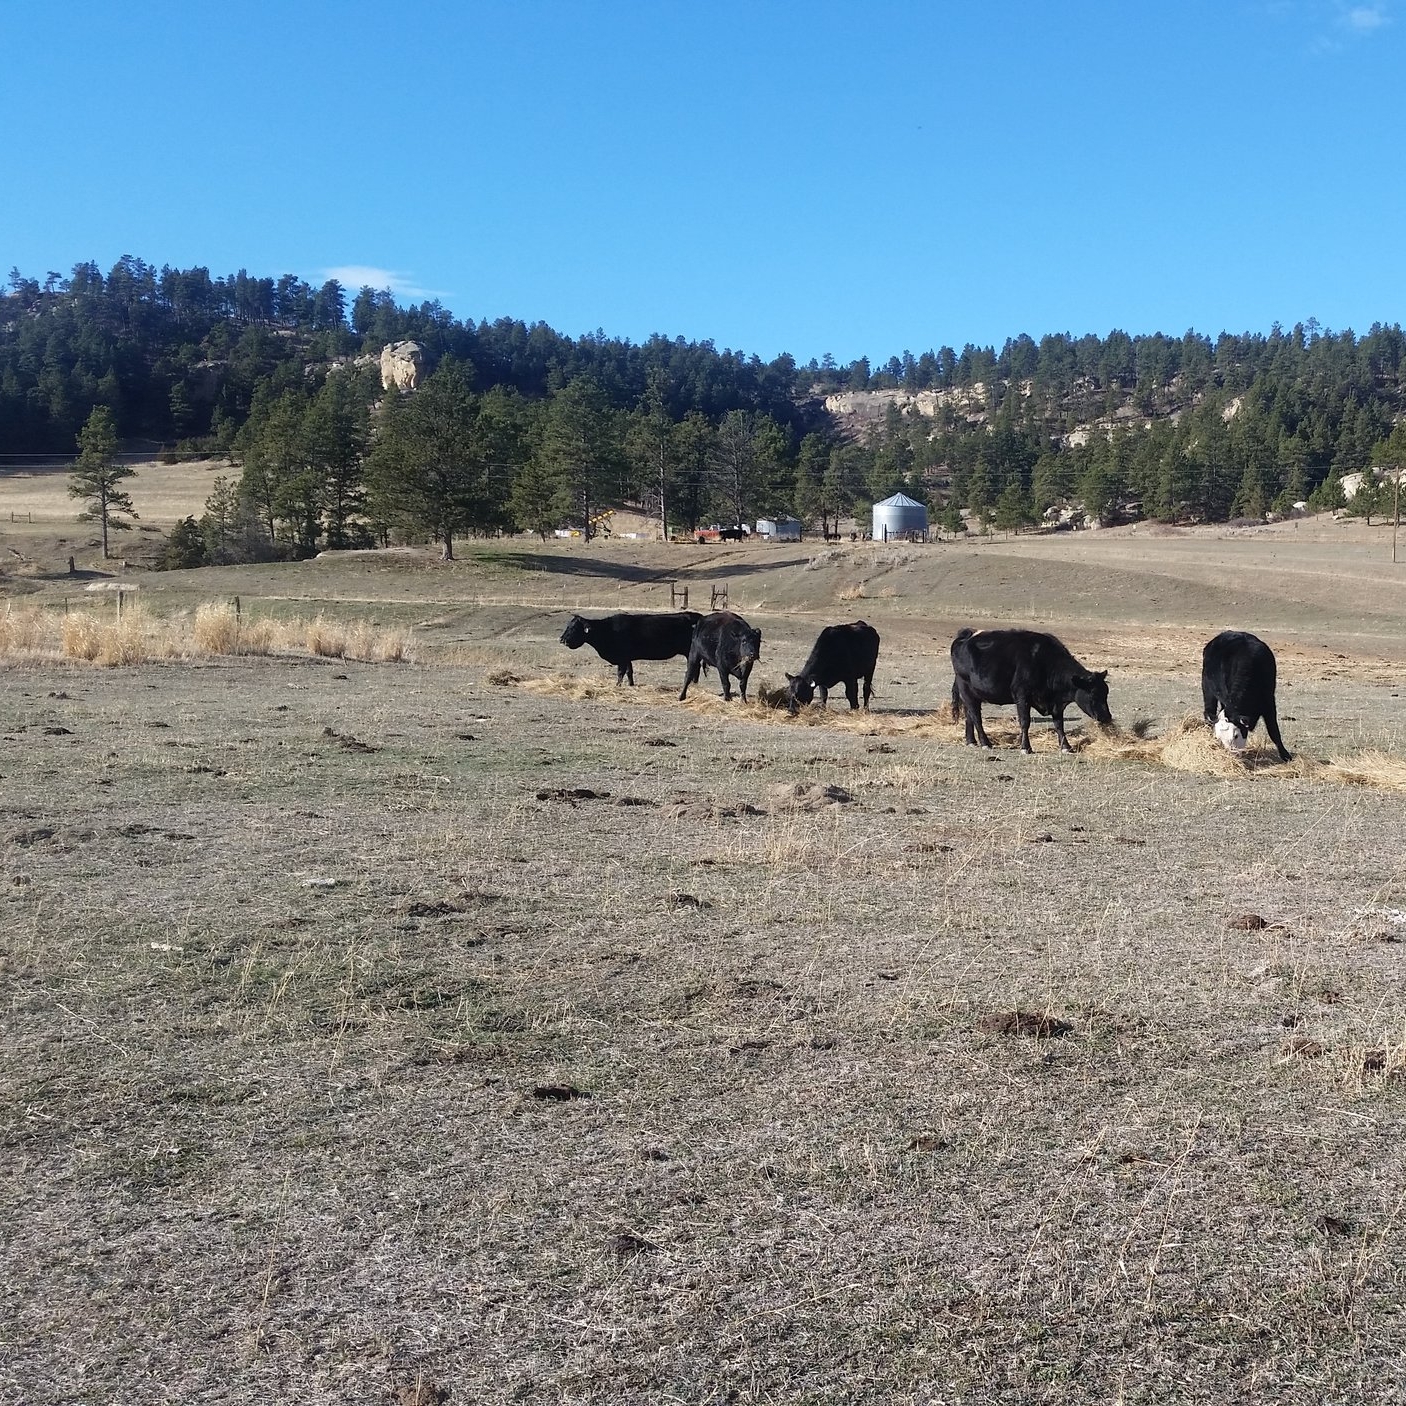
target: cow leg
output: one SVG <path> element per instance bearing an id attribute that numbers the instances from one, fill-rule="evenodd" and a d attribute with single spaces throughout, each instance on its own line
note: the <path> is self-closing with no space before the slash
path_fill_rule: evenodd
<path id="1" fill-rule="evenodd" d="M 1292 756 L 1285 747 L 1280 734 L 1275 706 L 1271 703 L 1264 714 L 1264 722 L 1266 731 L 1277 749 L 1281 762 L 1288 762 L 1292 760 Z"/>
<path id="2" fill-rule="evenodd" d="M 1027 698 L 1019 697 L 1015 700 L 1020 736 L 1020 747 L 1023 752 L 1030 754 L 1032 749 L 1029 737 L 1029 731 L 1031 716 L 1030 704 Z M 1059 734 L 1063 743 L 1062 729 Z M 1057 722 L 1056 726 L 1058 731 L 1061 725 Z"/>
<path id="3" fill-rule="evenodd" d="M 1052 715 L 1054 727 L 1059 743 L 1062 752 L 1072 754 L 1073 750 L 1065 733 L 1063 711 L 1062 707 L 1056 707 Z"/>
<path id="4" fill-rule="evenodd" d="M 680 701 L 686 699 L 688 689 L 690 685 L 698 681 L 699 674 L 700 660 L 690 653 L 686 667 L 686 673 L 682 689 L 679 696 Z"/>
<path id="5" fill-rule="evenodd" d="M 865 712 L 869 711 L 870 701 L 872 693 L 872 682 L 873 674 L 869 673 L 864 676 L 863 683 L 863 708 Z"/>
<path id="6" fill-rule="evenodd" d="M 742 666 L 738 676 L 740 697 L 742 702 L 747 702 L 747 689 L 753 661 L 749 661 Z"/>
<path id="7" fill-rule="evenodd" d="M 1217 723 L 1220 704 L 1218 697 L 1209 680 L 1203 677 L 1202 683 L 1203 699 L 1203 710 L 1206 721 L 1213 726 Z"/>
<path id="8" fill-rule="evenodd" d="M 965 718 L 965 740 L 967 745 L 978 745 L 990 751 L 992 745 L 983 725 L 980 700 L 965 686 L 960 686 L 960 696 Z"/>
<path id="9" fill-rule="evenodd" d="M 847 700 L 852 711 L 859 708 L 858 685 L 858 678 L 852 678 L 845 681 L 844 685 Z"/>
<path id="10" fill-rule="evenodd" d="M 628 678 L 631 685 L 633 686 L 633 679 L 632 668 L 631 663 L 627 662 L 617 666 L 617 688 Z"/>
<path id="11" fill-rule="evenodd" d="M 816 687 L 819 698 L 819 704 L 822 709 L 828 708 L 828 689 L 824 686 L 816 684 Z"/>

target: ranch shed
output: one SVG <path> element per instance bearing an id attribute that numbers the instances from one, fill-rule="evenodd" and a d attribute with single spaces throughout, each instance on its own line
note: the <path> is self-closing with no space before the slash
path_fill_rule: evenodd
<path id="1" fill-rule="evenodd" d="M 756 524 L 756 534 L 765 540 L 778 541 L 800 541 L 802 536 L 802 524 L 799 519 L 789 516 L 781 516 L 776 518 L 759 519 Z"/>

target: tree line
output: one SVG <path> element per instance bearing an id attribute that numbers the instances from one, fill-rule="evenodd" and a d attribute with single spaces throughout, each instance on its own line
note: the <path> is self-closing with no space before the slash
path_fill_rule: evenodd
<path id="1" fill-rule="evenodd" d="M 183 554 L 221 561 L 407 538 L 438 539 L 447 553 L 465 533 L 578 527 L 590 534 L 608 503 L 631 504 L 677 531 L 789 512 L 824 529 L 898 489 L 924 500 L 955 531 L 971 520 L 1017 529 L 1070 502 L 1104 522 L 1135 514 L 1175 521 L 1212 521 L 1336 499 L 1340 477 L 1398 452 L 1406 337 L 1398 326 L 1374 326 L 1363 338 L 1307 323 L 1261 335 L 1045 336 L 892 358 L 882 366 L 758 357 L 658 334 L 639 344 L 596 332 L 572 339 L 541 323 L 459 321 L 435 301 L 401 307 L 388 291 L 267 278 L 155 267 L 126 256 L 105 275 L 91 262 L 37 281 L 14 270 L 0 299 L 0 441 L 6 453 L 72 453 L 94 410 L 103 409 L 115 437 L 232 456 L 202 524 L 192 524 Z M 435 369 L 413 394 L 383 393 L 373 360 L 385 343 L 415 339 Z M 881 423 L 859 436 L 823 407 L 826 393 L 859 389 L 895 392 Z"/>

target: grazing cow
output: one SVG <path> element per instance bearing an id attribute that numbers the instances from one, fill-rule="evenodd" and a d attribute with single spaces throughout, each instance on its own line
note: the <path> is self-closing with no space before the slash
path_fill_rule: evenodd
<path id="1" fill-rule="evenodd" d="M 1255 635 L 1242 631 L 1226 630 L 1204 645 L 1202 676 L 1204 715 L 1228 751 L 1243 751 L 1249 736 L 1261 718 L 1282 762 L 1293 760 L 1280 735 L 1275 702 L 1276 660 L 1271 648 Z"/>
<path id="2" fill-rule="evenodd" d="M 666 613 L 619 613 L 592 620 L 573 614 L 561 637 L 561 642 L 573 650 L 590 643 L 601 659 L 617 668 L 617 685 L 626 680 L 634 686 L 633 662 L 637 660 L 664 660 L 689 653 L 695 626 L 704 618 L 697 611 Z"/>
<path id="3" fill-rule="evenodd" d="M 1016 704 L 1022 751 L 1030 753 L 1029 729 L 1031 710 L 1051 717 L 1062 752 L 1072 752 L 1064 730 L 1063 711 L 1072 701 L 1088 716 L 1105 725 L 1113 722 L 1108 703 L 1107 671 L 1089 672 L 1054 635 L 1022 629 L 960 630 L 950 646 L 955 678 L 952 691 L 953 718 L 965 711 L 965 739 L 968 745 L 992 746 L 982 724 L 981 704 Z"/>
<path id="4" fill-rule="evenodd" d="M 795 716 L 800 704 L 809 704 L 818 689 L 822 708 L 827 706 L 829 690 L 842 682 L 851 710 L 859 708 L 859 679 L 863 679 L 863 708 L 868 711 L 880 641 L 879 633 L 864 621 L 857 621 L 849 624 L 827 626 L 822 629 L 800 673 L 796 675 L 787 674 L 786 696 L 790 713 Z"/>
<path id="5" fill-rule="evenodd" d="M 749 626 L 742 617 L 729 611 L 718 611 L 703 618 L 694 630 L 688 656 L 688 666 L 679 699 L 685 699 L 690 685 L 698 680 L 701 667 L 711 664 L 721 677 L 724 700 L 731 699 L 730 675 L 737 677 L 741 699 L 745 703 L 748 679 L 753 665 L 760 658 L 761 632 Z"/>

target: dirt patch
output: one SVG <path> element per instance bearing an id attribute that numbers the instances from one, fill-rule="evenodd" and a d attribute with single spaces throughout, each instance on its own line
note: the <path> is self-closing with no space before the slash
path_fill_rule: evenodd
<path id="1" fill-rule="evenodd" d="M 1044 1013 L 1019 1010 L 1012 1010 L 985 1015 L 978 1020 L 977 1028 L 986 1033 L 1007 1036 L 1026 1036 L 1043 1039 L 1058 1038 L 1071 1033 L 1074 1028 L 1071 1023 Z"/>

